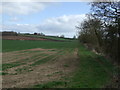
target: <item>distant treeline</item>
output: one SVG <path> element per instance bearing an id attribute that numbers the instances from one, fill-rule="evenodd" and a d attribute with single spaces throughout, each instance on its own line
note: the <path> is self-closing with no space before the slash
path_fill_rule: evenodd
<path id="1" fill-rule="evenodd" d="M 72 40 L 78 39 L 75 37 L 77 36 L 73 36 L 73 38 L 67 38 L 63 35 L 57 36 L 50 36 L 46 35 L 43 33 L 36 33 L 36 32 L 32 34 L 28 33 L 23 33 L 17 32 L 19 33 L 12 31 L 2 31 L 4 32 L 0 32 L 0 35 L 5 36 L 12 36 L 25 35 L 35 35 L 45 37 L 43 36 L 48 37 L 61 38 Z"/>
<path id="2" fill-rule="evenodd" d="M 2 31 L 4 32 L 0 32 L 0 35 L 5 36 L 17 36 L 18 35 L 17 32 L 9 31 Z"/>

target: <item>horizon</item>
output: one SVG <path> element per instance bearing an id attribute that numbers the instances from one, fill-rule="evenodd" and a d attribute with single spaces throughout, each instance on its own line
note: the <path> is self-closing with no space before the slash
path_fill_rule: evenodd
<path id="1" fill-rule="evenodd" d="M 68 37 L 72 38 L 73 36 L 77 36 L 78 30 L 74 27 L 80 24 L 86 17 L 85 15 L 90 12 L 90 7 L 88 4 L 88 2 L 4 2 L 0 4 L 1 6 L 2 4 L 2 10 L 0 16 L 2 19 L 0 27 L 1 32 L 2 31 L 12 31 L 24 33 L 35 33 L 33 32 L 41 33 L 41 32 L 45 34 L 46 35 L 56 36 L 65 35 L 63 36 Z"/>
<path id="2" fill-rule="evenodd" d="M 23 34 L 24 35 L 25 34 L 34 35 L 34 33 L 37 33 L 38 36 L 48 36 L 55 37 L 59 37 L 59 38 L 63 35 L 48 35 L 41 32 L 30 32 L 32 33 L 25 32 L 21 32 L 9 31 L 5 30 L 7 31 L 0 31 L 0 33 L 7 32 L 14 32 L 18 34 L 19 36 L 19 34 Z M 69 37 L 64 36 L 64 38 L 70 38 L 71 39 L 75 37 L 75 38 L 79 38 L 77 36 Z M 39 35 L 42 33 L 44 35 Z M 1 33 L 0 35 L 2 35 Z"/>

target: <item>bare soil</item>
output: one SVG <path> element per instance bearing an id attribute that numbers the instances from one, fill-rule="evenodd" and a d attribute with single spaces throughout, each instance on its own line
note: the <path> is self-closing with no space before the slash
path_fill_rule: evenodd
<path id="1" fill-rule="evenodd" d="M 2 60 L 3 58 L 2 62 L 3 64 L 8 63 L 10 63 L 18 61 L 25 59 L 31 58 L 32 57 L 36 55 L 41 56 L 39 55 L 43 53 L 46 54 L 50 54 L 48 53 L 52 54 L 53 52 L 53 54 L 57 52 L 53 50 L 56 50 L 54 49 L 44 49 L 40 48 L 36 48 L 34 49 L 29 49 L 17 51 L 9 52 L 2 53 Z M 36 51 L 37 51 L 37 52 L 36 53 Z"/>
<path id="2" fill-rule="evenodd" d="M 18 69 L 26 67 L 31 70 L 33 71 L 27 71 L 19 73 L 17 71 L 17 74 L 12 74 L 4 75 L 2 76 L 3 80 L 2 84 L 3 88 L 28 88 L 35 85 L 40 84 L 46 83 L 50 81 L 62 80 L 62 77 L 67 77 L 71 76 L 71 72 L 72 74 L 77 68 L 78 63 L 77 62 L 78 58 L 77 53 L 77 49 L 75 49 L 73 53 L 70 53 L 66 51 L 64 55 L 59 55 L 59 52 L 56 56 L 57 50 L 53 50 L 47 49 L 35 48 L 37 49 L 33 49 L 25 50 L 26 51 L 41 51 L 41 50 L 46 52 L 46 54 L 53 55 L 55 54 L 56 55 L 52 58 L 56 58 L 56 59 L 48 61 L 48 62 L 38 65 L 34 66 L 30 66 L 31 63 L 35 62 L 34 59 L 34 58 L 29 59 L 31 60 L 26 61 L 26 64 L 20 66 L 7 69 L 5 72 L 12 73 L 16 73 L 16 69 Z M 48 56 L 38 56 L 39 60 L 40 59 L 47 57 Z M 32 56 L 30 53 L 29 57 L 36 55 L 37 54 L 34 52 L 32 52 Z M 17 53 L 17 55 L 20 54 L 21 58 L 22 59 L 23 59 L 23 55 L 22 57 L 21 53 Z M 12 52 L 9 57 L 10 57 L 10 56 L 15 58 L 15 55 L 12 56 Z M 16 59 L 16 60 L 13 61 L 15 62 L 19 60 L 20 59 Z M 4 63 L 9 61 L 5 60 L 5 62 Z M 42 52 L 38 52 L 36 53 L 41 53 Z M 25 52 L 26 58 L 28 55 L 27 56 Z M 7 55 L 9 55 L 8 53 Z M 4 58 L 6 59 L 8 58 Z M 4 56 L 4 53 L 3 54 Z M 3 60 L 4 62 L 4 59 Z"/>
<path id="3" fill-rule="evenodd" d="M 48 40 L 46 39 L 34 37 L 21 36 L 2 36 L 2 39 L 13 40 Z"/>

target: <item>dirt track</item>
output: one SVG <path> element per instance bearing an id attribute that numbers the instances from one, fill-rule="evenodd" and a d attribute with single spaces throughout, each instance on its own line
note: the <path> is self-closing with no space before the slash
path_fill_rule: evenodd
<path id="1" fill-rule="evenodd" d="M 36 49 L 32 49 L 19 51 L 15 52 L 3 53 L 3 63 L 11 63 L 18 62 L 22 63 L 24 62 L 26 64 L 21 64 L 20 66 L 12 67 L 14 68 L 9 68 L 3 71 L 4 72 L 9 74 L 3 75 L 3 88 L 12 88 L 14 87 L 25 88 L 33 86 L 37 84 L 41 84 L 46 83 L 50 81 L 62 80 L 62 77 L 68 77 L 72 74 L 71 73 L 75 71 L 77 67 L 77 49 L 74 50 L 74 54 L 73 52 L 72 55 L 69 53 L 68 53 L 69 51 L 58 50 L 54 49 L 55 50 L 49 49 L 42 49 L 38 48 Z M 52 55 L 54 56 L 49 60 L 46 62 L 38 65 L 32 66 L 30 65 L 36 62 L 39 60 L 39 61 L 47 57 L 51 56 Z M 6 55 L 10 58 L 9 61 L 6 57 L 5 59 Z M 29 59 L 24 59 L 27 58 L 28 58 L 29 56 Z M 64 54 L 61 54 L 62 53 Z M 20 70 L 22 71 L 19 71 Z"/>

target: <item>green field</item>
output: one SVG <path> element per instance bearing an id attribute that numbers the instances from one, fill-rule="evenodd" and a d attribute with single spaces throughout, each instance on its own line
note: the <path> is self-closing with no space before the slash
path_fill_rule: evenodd
<path id="1" fill-rule="evenodd" d="M 63 42 L 45 41 L 32 41 L 8 40 L 2 40 L 2 48 L 3 54 L 12 52 L 11 53 L 15 51 L 20 51 L 18 55 L 19 56 L 12 57 L 14 58 L 10 60 L 18 59 L 22 57 L 24 57 L 24 55 L 26 55 L 26 58 L 23 59 L 21 59 L 12 63 L 3 64 L 3 70 L 6 70 L 15 67 L 22 65 L 26 65 L 27 62 L 33 62 L 33 63 L 29 65 L 22 68 L 19 68 L 15 71 L 18 73 L 9 74 L 9 75 L 13 75 L 11 76 L 17 75 L 21 73 L 29 73 L 34 71 L 33 67 L 36 67 L 44 64 L 50 62 L 54 62 L 56 59 L 56 63 L 58 57 L 62 57 L 66 55 L 71 55 L 67 57 L 72 57 L 74 51 L 75 49 L 79 50 L 77 52 L 78 59 L 77 57 L 77 69 L 73 70 L 75 71 L 71 73 L 70 76 L 62 76 L 60 80 L 54 80 L 47 82 L 46 82 L 42 84 L 40 83 L 33 85 L 28 86 L 31 88 L 57 88 L 61 87 L 66 88 L 101 88 L 108 84 L 111 80 L 112 74 L 114 74 L 113 70 L 114 71 L 115 70 L 113 65 L 107 60 L 106 60 L 103 56 L 97 55 L 94 53 L 85 48 L 83 45 L 76 41 L 67 42 Z M 23 51 L 21 50 L 32 49 L 35 48 L 52 49 L 54 50 L 47 50 L 47 52 L 57 52 L 51 55 L 46 53 L 46 50 L 45 52 L 37 51 Z M 52 74 L 46 76 L 49 77 L 59 74 L 60 75 L 65 74 L 60 71 L 59 72 L 55 72 Z M 75 63 L 73 62 L 71 63 L 67 63 L 63 64 L 64 68 L 69 68 L 72 63 Z M 30 53 L 32 53 L 35 55 L 30 57 L 32 58 L 28 58 L 27 59 L 27 55 L 33 55 Z M 3 76 L 4 76 L 8 75 L 7 71 L 3 72 Z M 46 58 L 41 58 L 41 57 L 45 57 Z M 30 70 L 27 68 L 31 68 Z M 24 53 L 24 54 L 21 53 L 25 52 Z M 20 56 L 21 54 L 21 57 Z"/>
<path id="2" fill-rule="evenodd" d="M 17 40 L 2 40 L 2 52 L 14 51 L 27 49 L 38 48 L 47 48 L 45 49 L 53 48 L 59 48 L 57 49 L 62 48 L 76 48 L 78 44 L 77 41 L 67 42 L 61 42 L 47 41 L 33 41 L 25 40 L 27 41 Z"/>

